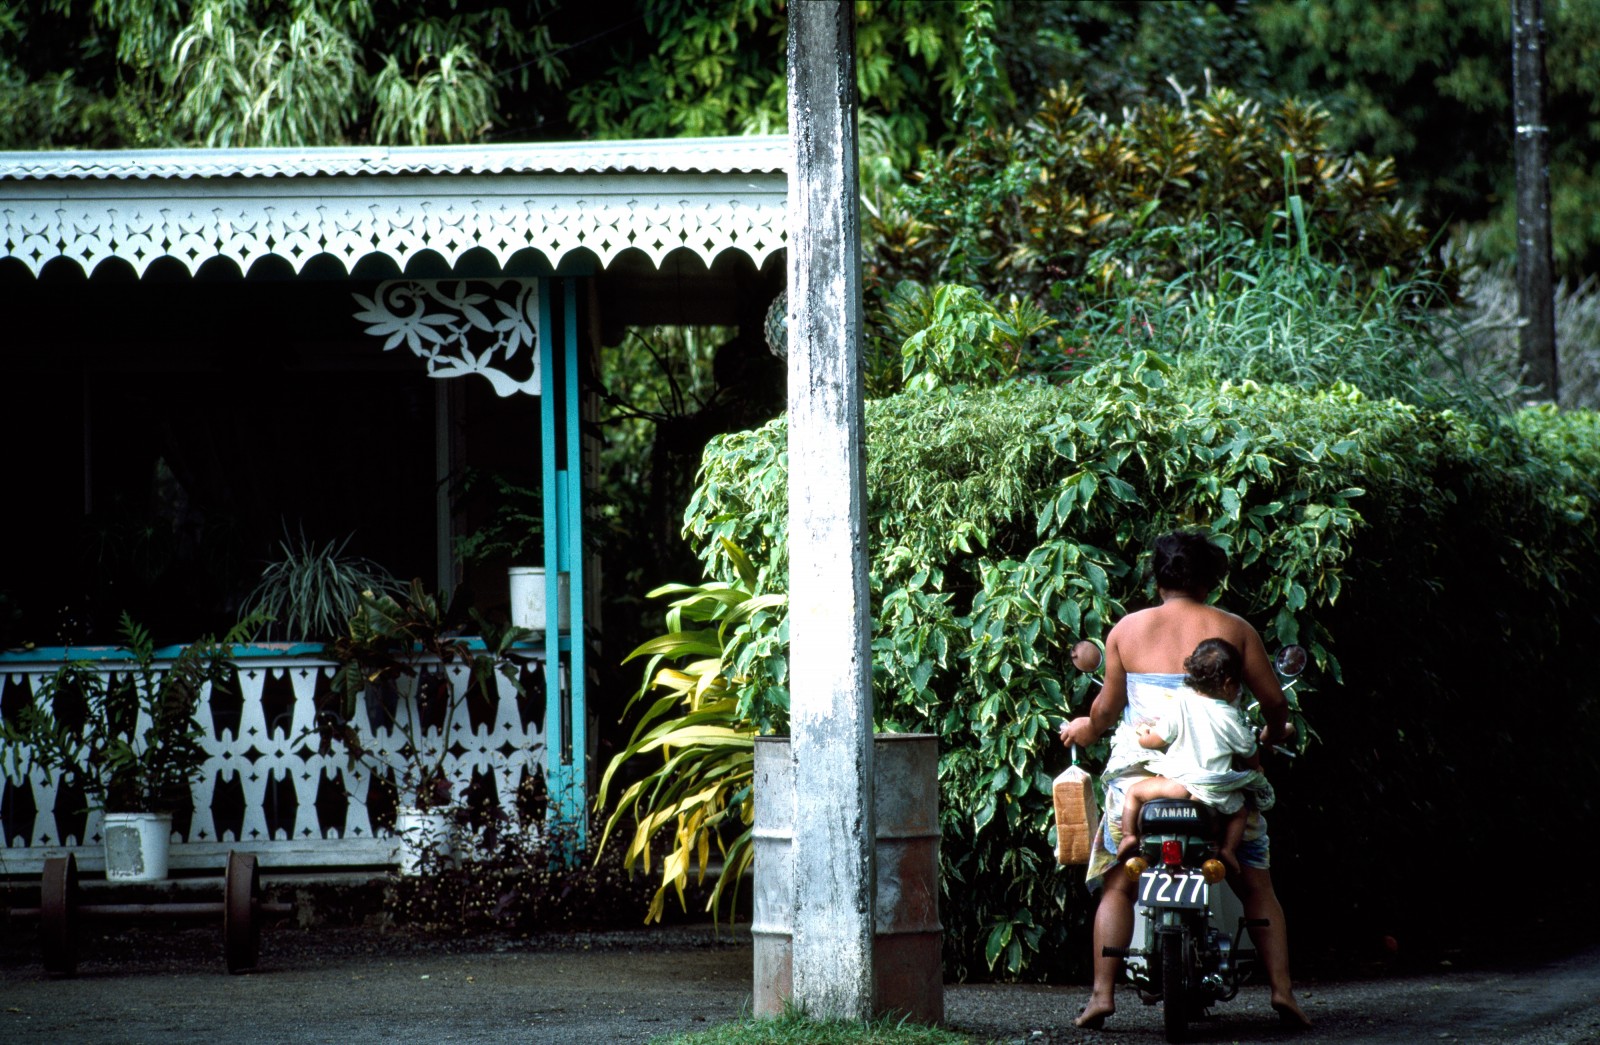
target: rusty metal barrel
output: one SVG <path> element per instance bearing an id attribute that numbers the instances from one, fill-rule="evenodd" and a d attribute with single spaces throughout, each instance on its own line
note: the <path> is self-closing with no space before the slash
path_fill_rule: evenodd
<path id="1" fill-rule="evenodd" d="M 934 734 L 879 734 L 874 737 L 875 913 L 873 960 L 877 1012 L 905 1015 L 916 1021 L 931 1024 L 943 1022 L 942 927 L 938 914 L 939 876 L 938 747 Z M 753 842 L 755 855 L 752 930 L 754 946 L 754 1010 L 757 1016 L 778 1015 L 792 994 L 793 885 L 795 817 L 794 765 L 788 737 L 759 738 L 755 745 Z"/>

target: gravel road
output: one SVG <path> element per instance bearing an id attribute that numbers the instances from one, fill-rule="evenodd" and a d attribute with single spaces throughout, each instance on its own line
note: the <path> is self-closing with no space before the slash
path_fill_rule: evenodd
<path id="1" fill-rule="evenodd" d="M 0 1040 L 10 1045 L 71 1042 L 83 1045 L 174 1045 L 223 1042 L 364 1045 L 410 1042 L 578 1045 L 638 1042 L 735 1019 L 748 1007 L 752 961 L 748 936 L 701 927 L 557 936 L 528 940 L 430 940 L 358 929 L 269 929 L 263 940 L 261 970 L 233 978 L 222 972 L 220 933 L 214 929 L 131 926 L 86 940 L 77 978 L 53 979 L 40 969 L 31 926 L 11 925 L 0 940 Z M 1296 1040 L 1411 1045 L 1434 1041 L 1529 1045 L 1600 1041 L 1600 947 L 1543 965 L 1496 969 L 1441 968 L 1422 973 L 1300 984 L 1301 998 L 1317 1025 L 1309 1034 L 1291 1035 L 1275 1023 L 1262 988 L 1252 987 L 1193 1029 L 1195 1042 Z M 1049 1044 L 1161 1042 L 1160 1012 L 1125 993 L 1122 1008 L 1102 1032 L 1078 1032 L 1070 1021 L 1087 994 L 1082 986 L 950 985 L 946 997 L 948 1024 L 983 1041 Z"/>

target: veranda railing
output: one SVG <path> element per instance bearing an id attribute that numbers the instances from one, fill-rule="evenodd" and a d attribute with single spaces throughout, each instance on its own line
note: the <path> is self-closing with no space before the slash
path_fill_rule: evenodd
<path id="1" fill-rule="evenodd" d="M 493 801 L 504 810 L 516 810 L 520 790 L 545 778 L 546 742 L 543 727 L 546 703 L 542 651 L 531 648 L 520 659 L 523 691 L 497 675 L 493 694 L 474 686 L 469 667 L 418 658 L 419 677 L 447 678 L 454 701 L 416 701 L 417 678 L 404 678 L 384 688 L 371 688 L 352 721 L 371 757 L 353 765 L 341 748 L 323 754 L 311 729 L 318 700 L 326 696 L 337 665 L 313 645 L 249 646 L 236 650 L 237 687 L 206 688 L 199 709 L 206 758 L 188 809 L 175 812 L 171 861 L 173 869 L 222 867 L 231 848 L 255 852 L 262 867 L 378 867 L 395 863 L 394 811 L 409 800 L 402 756 L 408 742 L 441 759 L 456 796 Z M 46 858 L 72 852 L 85 872 L 102 869 L 101 812 L 79 791 L 58 787 L 37 768 L 22 779 L 0 778 L 0 875 L 37 874 Z M 65 662 L 87 661 L 111 676 L 130 669 L 126 651 L 112 648 L 55 648 L 0 655 L 0 713 L 11 713 Z M 178 649 L 159 651 L 158 666 L 170 664 Z"/>

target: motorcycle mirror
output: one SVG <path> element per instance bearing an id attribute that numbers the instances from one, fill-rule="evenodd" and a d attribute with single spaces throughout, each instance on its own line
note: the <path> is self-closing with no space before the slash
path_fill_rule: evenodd
<path id="1" fill-rule="evenodd" d="M 1280 649 L 1274 660 L 1274 667 L 1278 674 L 1287 678 L 1293 678 L 1304 671 L 1308 662 L 1308 654 L 1305 648 L 1297 644 L 1290 644 Z"/>
<path id="2" fill-rule="evenodd" d="M 1072 647 L 1071 658 L 1074 666 L 1077 670 L 1087 673 L 1095 671 L 1101 664 L 1101 650 L 1092 642 L 1086 639 L 1078 642 Z"/>

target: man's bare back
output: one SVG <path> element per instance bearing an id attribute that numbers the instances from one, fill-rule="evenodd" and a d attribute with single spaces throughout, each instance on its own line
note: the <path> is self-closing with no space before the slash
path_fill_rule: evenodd
<path id="1" fill-rule="evenodd" d="M 1132 613 L 1118 622 L 1107 637 L 1108 655 L 1125 673 L 1182 673 L 1184 661 L 1200 642 L 1209 638 L 1225 638 L 1245 655 L 1245 683 L 1255 694 L 1279 692 L 1258 633 L 1241 617 L 1186 596 L 1176 595 L 1157 606 Z"/>

